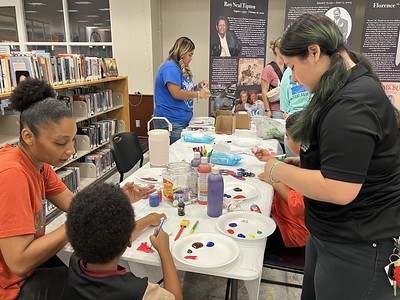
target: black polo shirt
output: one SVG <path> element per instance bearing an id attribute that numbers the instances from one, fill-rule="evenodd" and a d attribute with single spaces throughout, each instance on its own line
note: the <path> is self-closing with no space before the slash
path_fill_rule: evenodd
<path id="1" fill-rule="evenodd" d="M 322 240 L 339 242 L 354 241 L 374 241 L 400 235 L 400 135 L 393 107 L 380 84 L 371 77 L 363 64 L 359 63 L 351 69 L 351 74 L 345 86 L 335 94 L 333 103 L 325 108 L 320 115 L 314 135 L 311 139 L 309 144 L 303 146 L 300 154 L 302 167 L 308 169 L 321 170 L 322 175 L 326 178 L 353 183 L 361 183 L 362 187 L 355 200 L 345 206 L 317 201 L 305 197 L 305 223 L 311 233 Z"/>

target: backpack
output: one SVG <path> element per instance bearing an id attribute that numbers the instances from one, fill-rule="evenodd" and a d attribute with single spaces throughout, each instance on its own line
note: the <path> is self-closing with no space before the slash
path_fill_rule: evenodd
<path id="1" fill-rule="evenodd" d="M 280 82 L 282 80 L 283 74 L 279 67 L 276 63 L 275 61 L 272 61 L 268 64 L 271 65 L 274 70 L 278 76 Z M 268 91 L 272 90 L 273 89 L 277 87 L 275 86 L 274 86 L 271 84 L 270 83 Z M 284 65 L 284 70 L 286 69 L 286 65 Z"/>

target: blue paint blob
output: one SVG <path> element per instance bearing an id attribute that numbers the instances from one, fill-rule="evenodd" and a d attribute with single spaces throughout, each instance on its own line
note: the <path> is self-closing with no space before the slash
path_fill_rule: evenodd
<path id="1" fill-rule="evenodd" d="M 194 252 L 190 249 L 188 249 L 187 252 L 188 254 L 192 254 L 190 253 Z"/>
<path id="2" fill-rule="evenodd" d="M 214 242 L 209 242 L 205 245 L 208 247 L 213 247 L 215 245 Z"/>
<path id="3" fill-rule="evenodd" d="M 228 194 L 224 194 L 224 197 L 229 199 L 229 198 L 233 197 L 232 196 Z"/>
<path id="4" fill-rule="evenodd" d="M 234 227 L 232 228 L 237 227 L 237 224 L 235 223 L 231 223 L 230 222 L 229 227 Z"/>
<path id="5" fill-rule="evenodd" d="M 239 238 L 246 238 L 246 236 L 244 234 L 240 233 L 237 235 Z"/>

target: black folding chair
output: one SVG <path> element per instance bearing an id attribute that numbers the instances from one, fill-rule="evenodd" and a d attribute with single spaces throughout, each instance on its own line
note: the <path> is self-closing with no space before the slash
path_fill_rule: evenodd
<path id="1" fill-rule="evenodd" d="M 263 267 L 266 268 L 274 269 L 286 272 L 301 274 L 304 274 L 305 256 L 305 247 L 285 248 L 278 244 L 274 243 L 269 243 L 267 240 L 267 243 L 264 255 Z M 302 285 L 281 281 L 266 279 L 261 278 L 261 282 L 298 288 L 302 288 Z"/>
<path id="2" fill-rule="evenodd" d="M 111 138 L 111 151 L 118 171 L 120 175 L 120 182 L 122 182 L 124 178 L 124 173 L 130 171 L 140 160 L 140 168 L 143 163 L 143 151 L 139 140 L 135 132 L 123 132 L 114 134 Z"/>

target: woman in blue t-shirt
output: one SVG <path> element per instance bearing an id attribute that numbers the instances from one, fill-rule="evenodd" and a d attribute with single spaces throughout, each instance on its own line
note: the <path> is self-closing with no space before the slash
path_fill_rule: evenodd
<path id="1" fill-rule="evenodd" d="M 209 90 L 203 88 L 208 86 L 208 81 L 204 80 L 194 86 L 192 78 L 193 76 L 189 66 L 194 54 L 195 46 L 193 42 L 188 37 L 179 37 L 170 50 L 169 55 L 165 62 L 160 67 L 156 76 L 154 96 L 155 94 L 155 104 L 154 117 L 166 117 L 173 126 L 170 136 L 170 145 L 180 138 L 182 130 L 186 127 L 193 116 L 193 100 L 201 98 L 206 100 L 209 96 Z M 159 129 L 168 129 L 166 122 L 162 120 L 154 120 L 155 127 Z"/>

